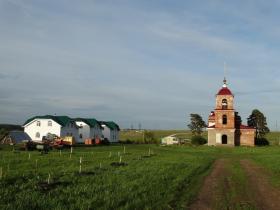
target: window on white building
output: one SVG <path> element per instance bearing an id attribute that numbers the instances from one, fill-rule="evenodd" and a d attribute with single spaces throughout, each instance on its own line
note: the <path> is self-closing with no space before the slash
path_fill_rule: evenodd
<path id="1" fill-rule="evenodd" d="M 52 121 L 48 121 L 48 126 L 52 126 Z"/>
<path id="2" fill-rule="evenodd" d="M 41 126 L 41 122 L 39 121 L 37 121 L 37 126 Z"/>
<path id="3" fill-rule="evenodd" d="M 36 138 L 40 138 L 40 133 L 38 131 L 36 134 Z"/>
<path id="4" fill-rule="evenodd" d="M 81 133 L 79 136 L 82 140 L 83 137 Z"/>

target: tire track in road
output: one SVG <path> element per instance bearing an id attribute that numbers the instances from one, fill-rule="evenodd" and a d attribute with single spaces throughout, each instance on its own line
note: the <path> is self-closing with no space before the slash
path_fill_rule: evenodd
<path id="1" fill-rule="evenodd" d="M 246 173 L 248 177 L 248 182 L 258 207 L 258 209 L 265 210 L 280 210 L 280 190 L 272 186 L 269 182 L 269 177 L 268 173 L 265 172 L 264 169 L 259 166 L 258 166 L 253 162 L 251 160 L 245 159 L 244 160 L 240 160 L 240 163 L 242 167 Z"/>
<path id="2" fill-rule="evenodd" d="M 239 210 L 258 209 L 257 204 L 251 195 L 249 186 L 247 184 L 246 180 L 246 176 L 243 172 L 239 163 L 239 160 L 235 160 L 227 158 L 216 160 L 213 166 L 211 173 L 205 179 L 197 198 L 194 202 L 188 209 L 195 210 L 207 210 L 222 209 L 220 210 L 229 209 L 241 209 Z"/>

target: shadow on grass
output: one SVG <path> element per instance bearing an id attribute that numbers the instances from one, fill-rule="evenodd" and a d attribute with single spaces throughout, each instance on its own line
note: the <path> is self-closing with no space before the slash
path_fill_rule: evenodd
<path id="1" fill-rule="evenodd" d="M 45 181 L 40 181 L 42 182 L 38 182 L 36 186 L 37 189 L 42 192 L 48 192 L 58 187 L 65 187 L 70 185 L 72 183 L 68 182 L 57 181 L 51 182 L 49 183 Z"/>
<path id="2" fill-rule="evenodd" d="M 96 172 L 90 171 L 86 171 L 79 173 L 80 172 L 76 172 L 75 175 L 80 176 L 92 176 L 96 175 Z"/>
<path id="3" fill-rule="evenodd" d="M 129 164 L 123 162 L 119 163 L 121 162 L 112 162 L 110 165 L 114 167 L 128 166 L 127 165 Z"/>

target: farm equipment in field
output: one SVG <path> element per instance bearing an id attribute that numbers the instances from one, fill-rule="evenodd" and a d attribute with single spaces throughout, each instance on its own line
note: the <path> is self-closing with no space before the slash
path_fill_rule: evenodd
<path id="1" fill-rule="evenodd" d="M 68 145 L 69 146 L 70 145 L 71 146 L 75 144 L 75 138 L 72 136 L 66 136 L 62 138 L 63 142 L 64 145 Z"/>
<path id="2" fill-rule="evenodd" d="M 54 139 L 54 140 L 49 143 L 52 148 L 59 149 L 63 149 L 64 147 L 68 147 L 66 148 L 73 146 L 75 144 L 75 140 L 73 136 L 66 136 L 64 137 L 58 137 Z"/>
<path id="3" fill-rule="evenodd" d="M 51 134 L 44 137 L 42 141 L 38 142 L 39 141 L 25 141 L 23 145 L 22 144 L 22 149 L 30 151 L 31 150 L 36 150 L 47 153 L 50 149 L 62 149 L 66 147 L 70 147 L 75 144 L 75 142 L 74 137 L 71 136 L 59 137 L 55 135 Z"/>
<path id="4" fill-rule="evenodd" d="M 36 150 L 40 151 L 42 155 L 43 153 L 47 154 L 49 152 L 50 148 L 51 147 L 47 144 L 37 144 L 36 146 Z"/>
<path id="5" fill-rule="evenodd" d="M 36 150 L 40 151 L 42 153 L 49 153 L 47 152 L 51 149 L 48 143 L 44 142 L 27 141 L 25 141 L 22 146 L 21 148 L 27 151 L 31 151 Z"/>

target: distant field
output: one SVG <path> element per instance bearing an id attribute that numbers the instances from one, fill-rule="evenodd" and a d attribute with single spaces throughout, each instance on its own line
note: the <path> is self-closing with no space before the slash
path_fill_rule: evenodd
<path id="1" fill-rule="evenodd" d="M 271 145 L 280 145 L 280 132 L 271 132 L 267 134 L 266 137 L 269 141 Z"/>
<path id="2" fill-rule="evenodd" d="M 161 138 L 174 134 L 178 134 L 176 136 L 181 139 L 191 139 L 191 137 L 192 135 L 190 131 L 186 130 L 151 130 L 151 132 L 153 132 L 157 142 L 160 142 Z M 130 140 L 136 142 L 143 142 L 144 134 L 143 136 L 143 131 L 131 130 L 122 130 L 120 133 L 120 140 L 123 141 Z M 280 145 L 280 132 L 270 132 L 266 137 L 269 141 L 271 145 Z M 203 132 L 202 136 L 203 135 L 207 140 L 207 132 Z"/>
<path id="3" fill-rule="evenodd" d="M 161 139 L 161 138 L 175 134 L 180 139 L 190 140 L 192 135 L 190 131 L 186 130 L 149 130 L 149 132 L 152 132 L 157 142 L 160 143 Z M 120 133 L 120 141 L 124 141 L 129 140 L 135 142 L 142 143 L 143 141 L 144 136 L 143 131 L 133 130 L 127 130 L 123 131 L 123 129 Z M 207 133 L 205 132 L 204 131 L 203 135 L 206 139 L 207 136 Z"/>

